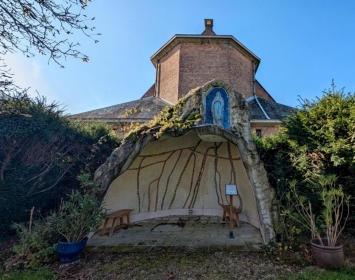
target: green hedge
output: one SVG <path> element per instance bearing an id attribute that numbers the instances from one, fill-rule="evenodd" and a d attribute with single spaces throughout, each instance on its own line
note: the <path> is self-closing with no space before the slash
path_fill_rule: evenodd
<path id="1" fill-rule="evenodd" d="M 29 216 L 29 211 L 33 206 L 44 215 L 49 210 L 57 206 L 61 198 L 73 188 L 77 188 L 79 184 L 76 178 L 80 172 L 93 172 L 107 157 L 118 144 L 119 140 L 112 132 L 110 126 L 102 123 L 88 123 L 71 120 L 63 114 L 56 104 L 47 104 L 44 98 L 32 98 L 25 94 L 19 94 L 15 96 L 3 96 L 0 100 L 0 227 L 0 237 L 8 234 L 12 223 L 27 221 Z"/>
<path id="2" fill-rule="evenodd" d="M 281 210 L 290 206 L 286 194 L 289 190 L 289 183 L 296 179 L 298 192 L 309 199 L 314 207 L 315 212 L 319 215 L 320 207 L 319 194 L 322 190 L 318 180 L 324 175 L 334 174 L 337 178 L 337 185 L 342 187 L 345 193 L 352 196 L 349 221 L 345 230 L 349 233 L 355 233 L 355 135 L 355 97 L 354 93 L 345 94 L 343 90 L 336 90 L 334 86 L 324 93 L 322 97 L 312 101 L 303 101 L 302 106 L 298 111 L 286 119 L 280 132 L 275 136 L 260 139 L 254 138 L 268 174 L 270 183 L 275 189 Z M 279 217 L 284 224 L 278 230 L 281 235 L 287 230 L 288 236 L 279 236 L 279 238 L 292 238 L 291 229 L 295 230 L 293 222 L 282 220 L 286 217 Z"/>

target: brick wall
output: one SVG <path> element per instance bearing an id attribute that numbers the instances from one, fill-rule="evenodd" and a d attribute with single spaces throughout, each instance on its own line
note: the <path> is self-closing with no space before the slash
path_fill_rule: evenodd
<path id="1" fill-rule="evenodd" d="M 259 97 L 263 98 L 267 100 L 274 101 L 274 100 L 271 96 L 261 85 L 257 80 L 256 85 L 256 95 Z"/>
<path id="2" fill-rule="evenodd" d="M 186 94 L 191 89 L 200 86 L 213 79 L 220 79 L 225 81 L 247 98 L 253 95 L 253 87 L 252 83 L 253 79 L 252 66 L 251 60 L 239 52 L 229 44 L 225 42 L 212 41 L 213 43 L 208 42 L 194 43 L 182 43 L 180 51 L 180 64 L 179 87 L 179 98 Z"/>
<path id="3" fill-rule="evenodd" d="M 168 101 L 172 103 L 177 103 L 178 98 L 177 91 L 178 93 L 179 71 L 180 44 L 173 49 L 165 56 L 162 58 L 157 67 L 158 74 L 158 78 L 159 96 Z"/>
<path id="4" fill-rule="evenodd" d="M 225 81 L 229 84 L 246 98 L 253 96 L 253 68 L 251 59 L 244 55 L 230 44 L 224 40 L 219 41 L 215 40 L 210 41 L 202 40 L 199 42 L 181 42 L 170 50 L 161 60 L 157 67 L 158 90 L 161 97 L 175 104 L 178 100 L 192 89 L 202 85 L 213 79 L 220 79 Z M 256 80 L 256 95 L 268 100 L 273 100 L 267 91 Z"/>
<path id="5" fill-rule="evenodd" d="M 155 82 L 145 93 L 141 98 L 144 98 L 154 96 L 155 92 Z"/>
<path id="6" fill-rule="evenodd" d="M 281 127 L 279 124 L 271 125 L 253 124 L 251 124 L 251 129 L 255 134 L 257 129 L 261 130 L 262 137 L 267 136 L 274 135 L 279 131 Z"/>

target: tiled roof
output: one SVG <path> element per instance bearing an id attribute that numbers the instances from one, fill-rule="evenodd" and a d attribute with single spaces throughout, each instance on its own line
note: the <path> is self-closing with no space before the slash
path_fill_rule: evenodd
<path id="1" fill-rule="evenodd" d="M 281 104 L 271 101 L 258 97 L 257 98 L 259 102 L 259 105 L 255 97 L 251 98 L 247 99 L 248 105 L 250 112 L 250 119 L 267 120 L 267 119 L 276 120 L 282 120 L 287 116 L 293 113 L 296 109 L 292 107 Z"/>
<path id="2" fill-rule="evenodd" d="M 78 114 L 72 115 L 71 118 L 85 120 L 93 120 L 111 122 L 130 122 L 134 121 L 141 122 L 147 121 L 151 119 L 156 115 L 165 107 L 172 104 L 158 97 L 148 97 L 112 106 L 94 110 Z M 297 109 L 284 105 L 258 97 L 258 100 L 262 108 L 261 109 L 254 96 L 251 98 L 247 99 L 248 106 L 250 111 L 250 120 L 281 120 L 296 110 Z"/>
<path id="3" fill-rule="evenodd" d="M 171 104 L 164 100 L 158 97 L 149 97 L 111 106 L 82 113 L 76 114 L 71 116 L 71 118 L 85 120 L 95 120 L 112 122 L 114 121 L 118 122 L 123 121 L 146 121 L 151 119 L 157 114 L 165 107 Z"/>

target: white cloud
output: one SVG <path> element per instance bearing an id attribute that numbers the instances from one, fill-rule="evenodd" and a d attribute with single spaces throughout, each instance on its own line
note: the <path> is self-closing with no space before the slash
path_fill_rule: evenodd
<path id="1" fill-rule="evenodd" d="M 45 80 L 45 76 L 42 70 L 41 63 L 38 59 L 34 58 L 27 58 L 21 54 L 9 54 L 4 57 L 6 63 L 11 70 L 14 75 L 14 80 L 17 85 L 23 88 L 30 88 L 30 94 L 33 96 L 37 95 L 37 90 L 41 95 L 45 95 L 50 101 L 56 100 L 56 95 L 49 85 Z"/>

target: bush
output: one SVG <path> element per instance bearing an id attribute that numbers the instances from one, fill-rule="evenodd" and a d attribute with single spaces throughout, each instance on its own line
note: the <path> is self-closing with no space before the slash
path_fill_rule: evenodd
<path id="1" fill-rule="evenodd" d="M 68 200 L 62 201 L 58 211 L 55 211 L 45 219 L 38 219 L 32 223 L 34 210 L 31 211 L 30 221 L 28 225 L 22 224 L 14 224 L 13 226 L 17 232 L 18 242 L 14 245 L 12 249 L 16 256 L 7 260 L 6 268 L 17 267 L 35 268 L 50 263 L 57 259 L 57 242 L 65 237 L 65 241 L 71 242 L 80 241 L 86 237 L 90 232 L 95 231 L 100 227 L 106 215 L 106 212 L 101 203 L 96 197 L 97 186 L 94 182 L 90 181 L 90 175 L 86 173 L 79 176 L 78 180 L 82 183 L 80 191 L 74 189 L 68 197 Z"/>
<path id="2" fill-rule="evenodd" d="M 345 195 L 353 197 L 350 201 L 350 217 L 345 231 L 350 234 L 355 232 L 355 205 L 354 201 L 355 195 L 355 162 L 354 158 L 355 144 L 355 97 L 354 93 L 345 94 L 343 90 L 336 90 L 334 85 L 329 91 L 324 92 L 322 97 L 312 101 L 304 100 L 301 109 L 286 119 L 281 130 L 276 136 L 268 137 L 261 139 L 255 138 L 256 144 L 267 173 L 271 185 L 275 188 L 280 212 L 284 210 L 292 210 L 289 199 L 285 196 L 290 190 L 290 182 L 294 180 L 297 193 L 301 196 L 306 197 L 312 204 L 314 214 L 319 216 L 322 208 L 321 192 L 325 189 L 319 181 L 321 177 L 332 175 L 337 178 L 336 185 L 342 189 Z M 300 233 L 304 229 L 285 216 L 281 216 L 276 227 L 278 240 L 288 243 L 290 238 L 295 238 L 294 231 Z"/>
<path id="3" fill-rule="evenodd" d="M 57 205 L 61 198 L 73 189 L 77 189 L 79 185 L 77 178 L 81 171 L 92 173 L 102 164 L 119 143 L 119 139 L 113 134 L 110 126 L 103 123 L 91 123 L 74 121 L 64 115 L 56 104 L 48 104 L 45 99 L 40 97 L 32 98 L 25 94 L 19 94 L 15 96 L 0 96 L 0 221 L 0 236 L 11 233 L 9 225 L 15 222 L 23 222 L 27 219 L 29 211 L 34 205 L 37 209 L 41 209 L 44 215 L 53 209 L 53 205 Z"/>
<path id="4" fill-rule="evenodd" d="M 49 222 L 44 220 L 36 220 L 32 225 L 28 227 L 24 225 L 18 224 L 14 224 L 14 228 L 16 229 L 17 235 L 19 239 L 17 244 L 13 246 L 12 250 L 16 254 L 14 258 L 9 258 L 6 265 L 8 267 L 14 266 L 19 267 L 25 266 L 27 268 L 32 268 L 37 267 L 41 265 L 50 263 L 57 259 L 56 246 L 59 235 L 55 233 L 51 226 Z"/>
<path id="5" fill-rule="evenodd" d="M 299 196 L 295 188 L 296 181 L 291 181 L 291 191 L 287 196 L 290 201 L 292 201 L 292 211 L 284 209 L 283 214 L 291 218 L 308 229 L 311 234 L 311 239 L 318 239 L 319 243 L 324 246 L 330 246 L 334 247 L 338 244 L 338 240 L 344 229 L 349 216 L 349 197 L 346 196 L 341 189 L 336 188 L 335 183 L 337 177 L 331 175 L 327 176 L 323 176 L 319 178 L 319 183 L 323 188 L 320 194 L 320 198 L 322 202 L 321 216 L 314 215 L 312 205 L 306 197 Z M 322 240 L 327 239 L 326 243 Z"/>
<path id="6" fill-rule="evenodd" d="M 64 237 L 66 242 L 75 242 L 83 240 L 91 232 L 98 230 L 106 216 L 106 211 L 102 205 L 102 202 L 97 199 L 96 194 L 98 186 L 89 181 L 90 175 L 88 174 L 84 174 L 80 176 L 81 186 L 81 193 L 77 190 L 73 190 L 66 201 L 63 201 L 58 211 L 53 213 L 50 217 L 50 221 L 53 228 L 57 233 Z"/>

